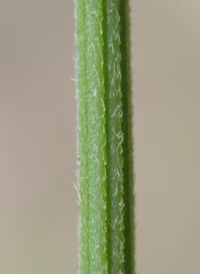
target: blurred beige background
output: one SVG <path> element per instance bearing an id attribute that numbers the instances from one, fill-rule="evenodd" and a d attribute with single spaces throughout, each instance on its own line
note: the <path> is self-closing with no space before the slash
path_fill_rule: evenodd
<path id="1" fill-rule="evenodd" d="M 75 170 L 76 166 L 76 113 L 75 84 L 69 77 L 75 77 L 74 66 L 75 49 L 74 34 L 75 30 L 73 1 L 61 0 L 54 1 L 0 0 L 0 236 L 0 274 L 56 274 L 77 273 L 77 229 L 78 211 L 76 191 L 72 182 L 76 182 Z M 200 2 L 195 0 L 143 1 L 131 1 L 132 11 L 132 66 L 134 74 L 134 129 L 135 149 L 137 246 L 137 268 L 139 274 L 196 274 L 200 273 L 200 147 Z"/>

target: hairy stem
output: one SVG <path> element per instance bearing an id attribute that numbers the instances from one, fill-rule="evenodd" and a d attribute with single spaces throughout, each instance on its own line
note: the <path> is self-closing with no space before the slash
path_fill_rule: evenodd
<path id="1" fill-rule="evenodd" d="M 106 273 L 134 273 L 134 216 L 133 207 L 134 203 L 133 188 L 132 135 L 131 94 L 129 34 L 129 21 L 128 2 L 120 0 L 76 0 L 76 18 L 77 30 L 76 34 L 77 48 L 77 60 L 76 64 L 78 81 L 77 86 L 78 108 L 78 146 L 80 213 L 79 236 L 80 245 L 79 256 L 79 272 L 83 274 Z"/>

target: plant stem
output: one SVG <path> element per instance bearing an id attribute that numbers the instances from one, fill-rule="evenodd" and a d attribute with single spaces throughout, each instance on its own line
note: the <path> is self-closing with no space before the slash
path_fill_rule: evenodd
<path id="1" fill-rule="evenodd" d="M 132 131 L 130 69 L 129 28 L 129 22 L 128 1 L 116 0 L 76 0 L 76 16 L 77 32 L 76 36 L 77 46 L 77 72 L 78 82 L 77 86 L 78 108 L 78 141 L 80 213 L 79 236 L 80 245 L 79 258 L 79 273 L 84 274 L 107 273 L 125 273 L 134 274 L 134 222 L 133 207 L 134 203 L 133 188 Z"/>

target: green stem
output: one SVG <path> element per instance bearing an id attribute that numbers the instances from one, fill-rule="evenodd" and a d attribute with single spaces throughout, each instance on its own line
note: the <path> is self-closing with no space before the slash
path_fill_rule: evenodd
<path id="1" fill-rule="evenodd" d="M 77 72 L 78 82 L 77 86 L 78 104 L 78 118 L 79 180 L 80 212 L 79 237 L 80 244 L 79 259 L 79 272 L 83 274 L 106 273 L 134 273 L 134 253 L 133 182 L 132 151 L 132 130 L 130 72 L 129 26 L 128 2 L 120 0 L 76 0 L 77 48 Z"/>

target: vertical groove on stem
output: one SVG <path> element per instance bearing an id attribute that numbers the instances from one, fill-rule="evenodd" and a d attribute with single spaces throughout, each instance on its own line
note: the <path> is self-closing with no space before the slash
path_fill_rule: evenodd
<path id="1" fill-rule="evenodd" d="M 124 204 L 125 202 L 124 223 L 125 227 L 124 232 L 125 243 L 124 247 L 125 259 L 125 273 L 130 274 L 135 274 L 135 215 L 134 208 L 135 204 L 134 187 L 134 178 L 133 155 L 133 146 L 132 123 L 132 111 L 133 107 L 132 103 L 131 74 L 131 55 L 130 32 L 130 15 L 129 0 L 124 0 L 120 1 L 119 10 L 121 21 L 121 29 L 120 34 L 121 46 L 120 50 L 122 55 L 121 64 L 122 79 L 121 83 L 123 111 L 123 116 L 122 129 L 124 137 L 123 146 L 123 158 L 124 164 L 123 168 L 124 182 Z"/>
<path id="2" fill-rule="evenodd" d="M 122 144 L 123 140 L 122 125 L 122 104 L 121 99 L 122 95 L 121 90 L 121 72 L 120 63 L 121 59 L 120 46 L 120 18 L 118 10 L 119 0 L 106 0 L 103 7 L 104 13 L 104 43 L 105 53 L 104 62 L 106 97 L 105 95 L 106 109 L 106 122 L 107 160 L 108 158 L 107 165 L 107 204 L 108 224 L 107 249 L 109 257 L 108 266 L 108 273 L 124 273 L 124 237 L 123 233 L 124 227 L 124 216 L 123 187 L 123 171 Z"/>

